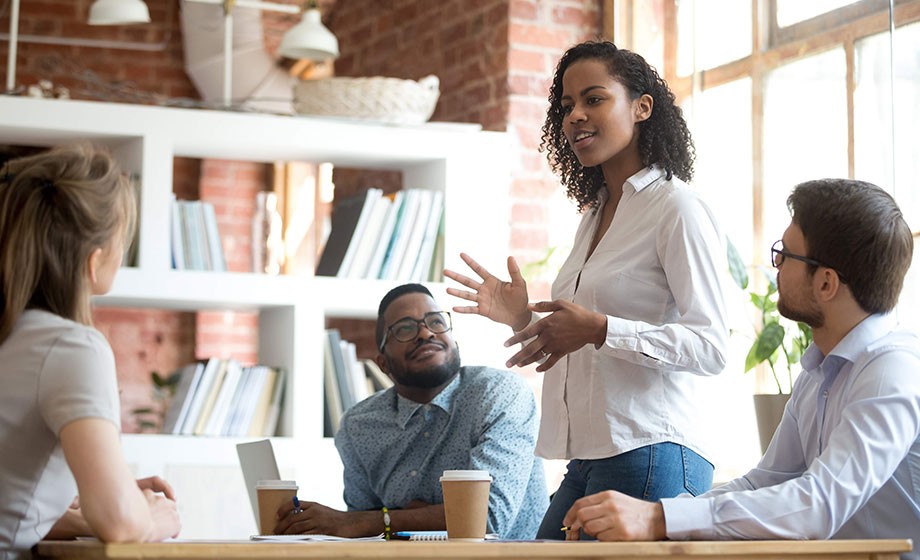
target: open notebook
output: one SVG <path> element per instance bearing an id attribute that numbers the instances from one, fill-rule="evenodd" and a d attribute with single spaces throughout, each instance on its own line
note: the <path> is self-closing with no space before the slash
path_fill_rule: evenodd
<path id="1" fill-rule="evenodd" d="M 261 480 L 280 480 L 280 474 L 270 439 L 266 439 L 249 443 L 237 444 L 237 451 L 239 458 L 242 472 L 257 528 L 259 521 L 258 500 L 256 490 L 256 483 Z"/>

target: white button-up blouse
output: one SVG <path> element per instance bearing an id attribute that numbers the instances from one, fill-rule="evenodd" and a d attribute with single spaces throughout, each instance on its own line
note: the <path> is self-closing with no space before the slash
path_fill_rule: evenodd
<path id="1" fill-rule="evenodd" d="M 700 376 L 716 375 L 724 369 L 728 332 L 719 274 L 726 269 L 724 244 L 712 212 L 694 191 L 678 178 L 666 179 L 663 169 L 650 166 L 628 179 L 611 224 L 590 257 L 586 257 L 607 197 L 606 188 L 599 191 L 600 207 L 585 213 L 576 234 L 573 248 L 552 286 L 552 299 L 567 300 L 607 316 L 607 337 L 602 347 L 588 344 L 563 358 L 545 373 L 542 397 L 542 417 L 536 453 L 544 458 L 591 459 L 611 457 L 652 443 L 671 442 L 684 445 L 706 456 L 695 393 Z"/>

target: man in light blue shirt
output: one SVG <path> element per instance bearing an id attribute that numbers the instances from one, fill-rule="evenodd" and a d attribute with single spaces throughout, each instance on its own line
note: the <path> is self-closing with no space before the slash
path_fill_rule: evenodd
<path id="1" fill-rule="evenodd" d="M 790 401 L 771 444 L 757 467 L 742 477 L 695 498 L 681 497 L 649 503 L 610 492 L 582 498 L 568 513 L 564 522 L 603 540 L 711 539 L 826 539 L 909 538 L 920 544 L 920 342 L 915 334 L 899 330 L 892 315 L 913 253 L 912 235 L 895 201 L 879 187 L 854 180 L 817 180 L 798 185 L 787 201 L 793 220 L 772 250 L 773 264 L 778 268 L 778 308 L 785 317 L 811 325 L 815 340 L 802 357 L 804 371 L 795 384 Z M 916 550 L 902 557 L 916 559 L 920 556 Z"/>
<path id="2" fill-rule="evenodd" d="M 301 502 L 301 511 L 281 512 L 276 533 L 318 533 L 354 537 L 401 531 L 442 530 L 446 528 L 440 479 L 444 470 L 468 469 L 489 471 L 492 479 L 489 501 L 488 530 L 505 539 L 533 539 L 549 502 L 542 463 L 534 454 L 538 417 L 534 395 L 524 380 L 511 372 L 481 367 L 461 366 L 458 346 L 452 337 L 450 313 L 441 310 L 424 285 L 408 284 L 392 289 L 380 303 L 375 337 L 380 351 L 376 363 L 394 380 L 394 387 L 378 393 L 350 408 L 343 416 L 335 441 L 344 465 L 344 497 L 349 511 L 340 512 L 315 503 Z"/>

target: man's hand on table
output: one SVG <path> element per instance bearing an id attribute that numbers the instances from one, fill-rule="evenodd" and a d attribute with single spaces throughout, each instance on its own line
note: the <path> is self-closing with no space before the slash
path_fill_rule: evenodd
<path id="1" fill-rule="evenodd" d="M 278 520 L 274 530 L 274 534 L 318 534 L 331 535 L 349 538 L 368 536 L 382 533 L 382 514 L 377 511 L 361 511 L 345 512 L 333 509 L 314 502 L 300 501 L 300 512 L 295 511 L 292 504 L 286 504 L 279 508 L 277 515 Z"/>

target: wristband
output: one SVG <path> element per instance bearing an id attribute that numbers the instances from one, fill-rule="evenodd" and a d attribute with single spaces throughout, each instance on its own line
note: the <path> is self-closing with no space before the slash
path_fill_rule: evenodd
<path id="1" fill-rule="evenodd" d="M 384 536 L 385 540 L 391 540 L 391 521 L 388 509 L 385 505 L 382 509 L 384 526 Z"/>

